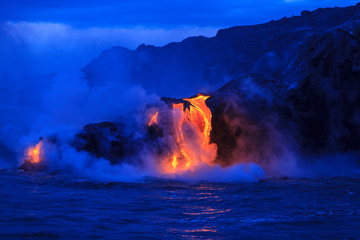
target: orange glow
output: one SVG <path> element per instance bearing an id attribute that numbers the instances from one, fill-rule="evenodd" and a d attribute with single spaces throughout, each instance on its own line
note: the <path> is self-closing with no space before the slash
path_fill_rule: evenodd
<path id="1" fill-rule="evenodd" d="M 157 119 L 158 115 L 158 112 L 156 112 L 151 118 L 149 124 L 148 125 L 149 127 L 154 124 L 158 125 Z"/>
<path id="2" fill-rule="evenodd" d="M 212 114 L 205 102 L 210 96 L 199 95 L 193 98 L 182 99 L 189 102 L 189 107 L 184 109 L 184 103 L 174 103 L 172 106 L 174 132 L 175 132 L 176 145 L 171 160 L 166 162 L 164 172 L 167 173 L 181 173 L 187 171 L 194 171 L 199 166 L 204 163 L 208 165 L 213 165 L 216 157 L 216 152 L 217 148 L 216 144 L 210 144 L 210 138 Z"/>
<path id="3" fill-rule="evenodd" d="M 190 102 L 192 106 L 190 106 L 189 116 L 190 118 L 189 120 L 195 124 L 199 129 L 202 132 L 203 142 L 204 145 L 209 144 L 210 140 L 211 124 L 212 115 L 210 110 L 207 106 L 205 102 L 205 100 L 209 98 L 209 96 L 199 95 L 195 98 L 185 99 L 183 99 Z"/>
<path id="4" fill-rule="evenodd" d="M 40 161 L 41 156 L 42 152 L 42 142 L 40 142 L 34 147 L 29 147 L 27 151 L 27 157 L 30 162 L 35 163 L 39 163 Z"/>
<path id="5" fill-rule="evenodd" d="M 175 155 L 173 156 L 172 167 L 175 168 L 176 168 L 178 164 L 176 156 Z"/>

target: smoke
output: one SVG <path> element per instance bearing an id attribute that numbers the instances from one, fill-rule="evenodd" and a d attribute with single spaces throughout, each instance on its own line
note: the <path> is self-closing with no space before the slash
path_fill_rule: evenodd
<path id="1" fill-rule="evenodd" d="M 25 114 L 20 113 L 17 117 L 22 118 L 18 125 L 14 125 L 11 121 L 5 121 L 1 129 L 1 140 L 5 146 L 21 155 L 21 150 L 28 146 L 37 142 L 40 137 L 56 135 L 64 135 L 70 138 L 80 131 L 85 124 L 94 122 L 109 121 L 116 121 L 120 118 L 125 116 L 136 120 L 137 115 L 144 110 L 146 104 L 159 101 L 158 97 L 154 95 L 147 95 L 141 86 L 133 86 L 127 89 L 117 85 L 105 86 L 89 88 L 82 78 L 67 77 L 63 78 L 58 76 L 48 90 L 43 92 L 42 102 L 38 106 L 33 106 L 28 118 Z M 21 111 L 27 107 L 19 106 L 16 107 Z"/>
<path id="2" fill-rule="evenodd" d="M 59 146 L 59 145 L 48 144 L 44 150 L 47 154 L 45 156 L 48 165 L 47 168 L 51 171 L 60 172 L 82 177 L 104 181 L 122 181 L 129 182 L 136 181 L 146 176 L 149 176 L 149 173 L 142 169 L 131 164 L 124 163 L 120 165 L 112 165 L 107 159 L 97 158 L 87 152 L 81 151 L 83 152 L 78 151 L 66 143 Z"/>
<path id="3" fill-rule="evenodd" d="M 37 143 L 40 137 L 55 136 L 70 139 L 87 123 L 105 121 L 114 121 L 123 116 L 135 115 L 144 110 L 146 104 L 159 101 L 158 96 L 151 94 L 147 94 L 141 86 L 120 83 L 110 83 L 104 86 L 97 86 L 89 87 L 79 70 L 86 62 L 90 60 L 92 55 L 98 54 L 99 48 L 104 46 L 104 42 L 97 46 L 97 39 L 87 40 L 85 46 L 81 45 L 85 36 L 80 39 L 81 32 L 64 25 L 56 24 L 4 23 L 0 25 L 0 47 L 3 54 L 0 57 L 0 79 L 2 86 L 0 90 L 0 150 L 0 168 L 16 168 L 24 159 L 24 153 L 26 148 Z M 95 46 L 96 51 L 89 50 Z"/>
<path id="4" fill-rule="evenodd" d="M 179 180 L 193 181 L 197 181 L 202 180 L 200 181 L 221 182 L 252 182 L 257 181 L 265 177 L 265 173 L 263 169 L 260 165 L 253 163 L 246 164 L 244 163 L 238 163 L 227 167 L 223 167 L 219 165 L 212 166 L 206 165 L 199 167 L 197 171 L 189 171 L 182 175 L 177 175 L 172 178 Z"/>

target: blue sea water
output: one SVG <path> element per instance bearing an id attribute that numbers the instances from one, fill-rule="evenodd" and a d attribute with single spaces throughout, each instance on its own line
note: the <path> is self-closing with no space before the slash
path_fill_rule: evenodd
<path id="1" fill-rule="evenodd" d="M 136 183 L 107 183 L 68 176 L 1 170 L 0 175 L 0 239 L 360 239 L 360 179 L 344 178 L 290 179 L 271 179 L 250 183 L 235 183 L 183 182 L 148 178 Z"/>

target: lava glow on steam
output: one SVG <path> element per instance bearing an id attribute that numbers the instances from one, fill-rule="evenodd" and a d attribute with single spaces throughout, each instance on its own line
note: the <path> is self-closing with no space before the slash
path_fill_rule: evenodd
<path id="1" fill-rule="evenodd" d="M 32 163 L 39 163 L 41 159 L 40 160 L 42 153 L 42 142 L 40 141 L 37 145 L 33 147 L 29 147 L 27 150 L 26 154 L 27 160 L 31 162 Z"/>
<path id="2" fill-rule="evenodd" d="M 173 129 L 175 141 L 175 146 L 172 152 L 172 156 L 162 161 L 162 172 L 165 174 L 180 174 L 187 171 L 193 171 L 202 165 L 213 165 L 216 157 L 217 148 L 216 144 L 210 144 L 211 121 L 212 117 L 211 111 L 207 106 L 205 102 L 210 96 L 199 95 L 193 98 L 185 98 L 184 100 L 190 103 L 188 108 L 184 103 L 172 103 L 172 115 Z M 157 119 L 157 114 L 150 119 L 149 126 L 155 123 L 153 119 Z"/>

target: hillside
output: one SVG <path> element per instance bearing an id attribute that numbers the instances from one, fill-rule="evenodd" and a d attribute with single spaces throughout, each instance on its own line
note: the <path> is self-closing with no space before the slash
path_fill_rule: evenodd
<path id="1" fill-rule="evenodd" d="M 269 22 L 264 24 L 249 26 L 240 26 L 219 30 L 215 37 L 210 38 L 200 37 L 194 37 L 188 38 L 178 43 L 171 43 L 161 48 L 143 44 L 133 51 L 120 47 L 114 47 L 105 51 L 83 68 L 87 81 L 91 84 L 103 84 L 110 81 L 119 82 L 126 84 L 140 84 L 149 92 L 154 92 L 160 96 L 175 97 L 181 97 L 194 94 L 198 92 L 205 92 L 216 90 L 229 81 L 251 73 L 259 74 L 269 79 L 274 79 L 286 87 L 303 77 L 296 67 L 301 58 L 307 45 L 315 36 L 340 29 L 351 33 L 358 24 L 360 17 L 360 3 L 352 7 L 319 9 L 312 12 L 305 11 L 299 16 Z"/>

